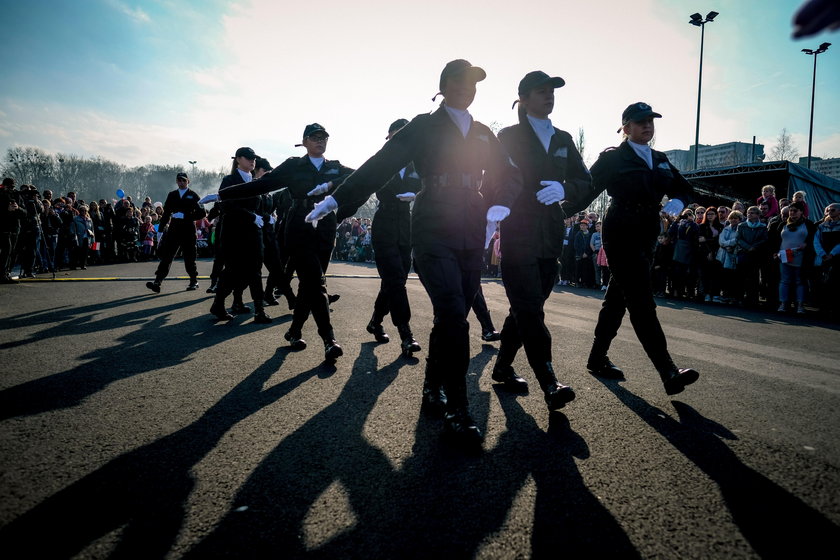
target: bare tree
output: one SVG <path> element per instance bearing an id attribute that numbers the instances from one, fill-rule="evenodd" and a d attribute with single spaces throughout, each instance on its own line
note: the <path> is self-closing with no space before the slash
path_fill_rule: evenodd
<path id="1" fill-rule="evenodd" d="M 585 135 L 583 127 L 579 127 L 577 137 L 575 140 L 575 145 L 577 150 L 580 154 L 585 164 L 586 163 L 585 150 Z"/>
<path id="2" fill-rule="evenodd" d="M 787 131 L 784 127 L 777 139 L 777 143 L 771 152 L 771 158 L 775 161 L 794 161 L 799 155 L 799 151 L 793 142 L 791 135 Z"/>

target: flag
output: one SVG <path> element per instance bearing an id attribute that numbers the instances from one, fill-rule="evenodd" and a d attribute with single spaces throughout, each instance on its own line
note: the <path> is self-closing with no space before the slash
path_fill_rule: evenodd
<path id="1" fill-rule="evenodd" d="M 795 251 L 792 249 L 786 249 L 779 251 L 779 257 L 781 263 L 792 263 L 795 259 Z"/>

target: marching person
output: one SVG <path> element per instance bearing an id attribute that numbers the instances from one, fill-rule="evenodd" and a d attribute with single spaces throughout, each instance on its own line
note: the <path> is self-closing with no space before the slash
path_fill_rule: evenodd
<path id="1" fill-rule="evenodd" d="M 146 287 L 156 293 L 160 292 L 162 283 L 169 273 L 173 259 L 180 247 L 183 256 L 185 268 L 190 280 L 186 290 L 196 290 L 198 286 L 198 272 L 196 264 L 196 234 L 194 222 L 206 216 L 206 212 L 199 204 L 199 195 L 189 188 L 190 181 L 187 174 L 179 171 L 176 176 L 177 188 L 169 193 L 164 203 L 164 213 L 159 223 L 159 231 L 164 232 L 158 252 L 160 261 L 155 274 L 155 281 L 146 283 Z"/>
<path id="2" fill-rule="evenodd" d="M 234 317 L 225 309 L 225 300 L 228 295 L 235 294 L 231 310 L 233 314 L 250 313 L 250 309 L 242 303 L 242 293 L 248 285 L 254 306 L 254 322 L 261 324 L 271 323 L 271 319 L 264 310 L 264 302 L 262 281 L 263 243 L 263 235 L 261 229 L 265 223 L 258 213 L 260 202 L 259 197 L 253 195 L 232 200 L 223 200 L 220 205 L 221 216 L 218 236 L 219 248 L 224 265 L 213 303 L 209 312 L 221 320 L 229 320 Z M 233 159 L 231 174 L 224 178 L 220 186 L 220 193 L 242 183 L 250 183 L 253 179 L 253 174 L 258 156 L 251 147 L 242 147 L 237 150 Z M 208 203 L 213 197 L 207 196 L 201 200 Z"/>
<path id="3" fill-rule="evenodd" d="M 447 63 L 440 76 L 439 87 L 444 99 L 437 111 L 415 117 L 339 187 L 336 192 L 317 205 L 307 220 L 328 219 L 333 210 L 366 198 L 412 160 L 423 185 L 415 200 L 411 225 L 415 267 L 433 305 L 434 323 L 430 337 L 423 402 L 427 409 L 445 408 L 444 430 L 470 444 L 479 444 L 484 437 L 469 414 L 466 381 L 469 364 L 469 326 L 466 318 L 480 282 L 483 250 L 500 221 L 506 218 L 521 187 L 521 177 L 490 129 L 472 118 L 468 110 L 476 94 L 476 83 L 486 78 L 485 70 L 459 59 Z"/>
<path id="4" fill-rule="evenodd" d="M 374 336 L 378 342 L 388 342 L 389 338 L 381 324 L 385 316 L 390 313 L 392 321 L 400 336 L 402 354 L 408 357 L 422 348 L 414 338 L 409 324 L 411 313 L 406 288 L 406 282 L 411 266 L 411 220 L 410 205 L 420 187 L 420 179 L 414 168 L 413 164 L 409 163 L 390 179 L 376 194 L 379 203 L 373 218 L 372 243 L 375 261 L 381 281 L 380 289 L 374 304 L 373 314 L 366 330 Z M 398 119 L 390 125 L 386 140 L 390 140 L 409 121 L 405 119 Z"/>
<path id="5" fill-rule="evenodd" d="M 637 102 L 627 107 L 622 115 L 622 129 L 626 139 L 618 147 L 605 150 L 591 169 L 593 188 L 590 194 L 592 199 L 606 189 L 611 198 L 602 226 L 603 246 L 610 265 L 611 277 L 595 330 L 595 336 L 587 366 L 592 375 L 623 379 L 623 372 L 610 361 L 607 355 L 610 344 L 616 335 L 625 312 L 629 312 L 631 323 L 640 342 L 658 372 L 668 395 L 681 393 L 685 386 L 695 382 L 700 377 L 695 369 L 680 369 L 673 362 L 667 348 L 667 342 L 656 314 L 651 284 L 651 257 L 660 226 L 660 202 L 667 193 L 670 200 L 661 211 L 675 216 L 689 203 L 694 190 L 662 152 L 652 150 L 649 144 L 655 132 L 654 119 L 662 116 L 645 103 Z"/>
<path id="6" fill-rule="evenodd" d="M 298 294 L 291 325 L 284 337 L 294 350 L 303 350 L 307 345 L 302 336 L 302 328 L 311 311 L 324 344 L 326 360 L 334 360 L 343 354 L 343 350 L 336 340 L 329 314 L 325 275 L 335 242 L 336 222 L 334 214 L 322 220 L 314 227 L 304 220 L 307 214 L 353 170 L 344 166 L 337 160 L 328 160 L 324 158 L 329 135 L 323 126 L 313 122 L 305 127 L 301 145 L 307 149 L 306 156 L 290 158 L 256 181 L 220 190 L 219 196 L 223 204 L 236 203 L 246 197 L 253 197 L 286 187 L 292 199 L 292 204 L 286 215 L 285 242 L 299 279 Z"/>
<path id="7" fill-rule="evenodd" d="M 570 134 L 554 127 L 549 117 L 554 107 L 556 89 L 566 84 L 561 77 L 552 77 L 541 71 L 534 71 L 525 75 L 518 85 L 519 124 L 503 129 L 498 137 L 523 175 L 523 188 L 512 209 L 510 218 L 503 223 L 500 240 L 503 257 L 501 264 L 504 287 L 510 303 L 510 311 L 502 327 L 500 348 L 493 370 L 492 379 L 515 391 L 527 391 L 527 382 L 514 371 L 512 365 L 519 348 L 524 347 L 527 358 L 542 390 L 549 410 L 559 409 L 575 398 L 574 390 L 558 381 L 553 367 L 551 335 L 545 323 L 544 305 L 558 279 L 557 260 L 562 255 L 566 216 L 560 204 L 565 200 L 583 199 L 591 192 L 591 179 Z"/>

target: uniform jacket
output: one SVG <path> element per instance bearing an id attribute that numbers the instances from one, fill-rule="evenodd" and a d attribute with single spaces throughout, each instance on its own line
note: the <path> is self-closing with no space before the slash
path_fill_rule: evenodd
<path id="1" fill-rule="evenodd" d="M 567 132 L 555 128 L 547 152 L 529 122 L 525 120 L 516 125 L 503 129 L 499 134 L 499 139 L 522 174 L 523 182 L 522 189 L 512 208 L 510 217 L 501 223 L 501 251 L 508 263 L 530 260 L 534 258 L 557 258 L 562 254 L 565 231 L 565 213 L 561 204 L 544 205 L 537 200 L 536 192 L 544 188 L 540 181 L 555 180 L 564 184 L 566 198 L 572 203 L 587 196 L 591 191 L 591 178 L 571 137 Z"/>
<path id="2" fill-rule="evenodd" d="M 413 247 L 441 244 L 456 249 L 483 249 L 485 239 L 486 211 L 492 204 L 511 208 L 521 188 L 521 176 L 510 160 L 499 141 L 488 127 L 474 120 L 465 138 L 449 116 L 443 104 L 431 114 L 419 115 L 391 138 L 383 147 L 344 182 L 333 195 L 340 206 L 363 200 L 383 186 L 396 173 L 412 161 L 423 185 L 414 202 L 411 225 Z"/>
<path id="3" fill-rule="evenodd" d="M 192 189 L 187 189 L 182 198 L 177 189 L 168 193 L 164 205 L 164 212 L 161 218 L 159 228 L 168 226 L 170 232 L 178 231 L 178 235 L 191 235 L 195 238 L 195 230 L 194 221 L 198 220 L 206 216 L 206 211 L 198 204 L 199 196 Z M 180 212 L 184 214 L 183 219 L 171 218 L 172 214 Z"/>
<path id="4" fill-rule="evenodd" d="M 663 196 L 679 199 L 687 206 L 693 199 L 693 188 L 670 162 L 664 153 L 652 150 L 652 169 L 638 156 L 626 140 L 616 148 L 603 151 L 590 170 L 592 175 L 592 190 L 582 206 L 573 207 L 574 211 L 584 208 L 604 190 L 613 198 L 602 222 L 602 237 L 605 244 L 620 242 L 628 235 L 632 244 L 638 239 L 644 239 L 653 244 L 660 231 L 659 211 Z"/>
<path id="5" fill-rule="evenodd" d="M 417 193 L 421 187 L 421 181 L 412 163 L 406 167 L 402 178 L 398 172 L 376 194 L 379 203 L 373 218 L 372 245 L 375 251 L 380 254 L 389 248 L 400 247 L 410 247 L 411 241 L 411 220 L 410 203 L 399 200 L 396 195 L 410 192 Z"/>
<path id="6" fill-rule="evenodd" d="M 315 203 L 322 201 L 329 192 L 314 196 L 306 195 L 317 185 L 328 182 L 334 183 L 330 193 L 354 170 L 343 165 L 337 160 L 325 160 L 319 170 L 315 167 L 308 156 L 289 158 L 271 171 L 255 181 L 221 189 L 219 193 L 221 200 L 228 204 L 286 187 L 293 202 L 286 215 L 285 235 L 287 244 L 294 244 L 296 249 L 305 251 L 333 247 L 335 242 L 336 216 L 332 213 L 319 221 L 315 229 L 303 219 L 314 207 Z"/>

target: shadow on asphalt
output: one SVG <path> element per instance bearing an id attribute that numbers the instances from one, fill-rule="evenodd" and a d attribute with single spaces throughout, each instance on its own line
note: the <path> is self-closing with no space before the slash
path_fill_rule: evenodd
<path id="1" fill-rule="evenodd" d="M 186 504 L 195 483 L 192 470 L 235 424 L 290 393 L 304 382 L 319 374 L 319 366 L 265 389 L 264 385 L 281 367 L 288 352 L 288 347 L 280 347 L 271 358 L 236 386 L 192 424 L 154 442 L 122 455 L 50 497 L 0 530 L 0 550 L 25 551 L 28 558 L 66 558 L 75 555 L 102 537 L 119 530 L 119 542 L 109 557 L 162 558 L 168 554 L 183 524 Z"/>
<path id="2" fill-rule="evenodd" d="M 106 303 L 70 309 L 60 309 L 36 315 L 32 320 L 21 316 L 4 322 L 12 327 L 31 324 L 33 319 L 36 323 L 55 324 L 25 340 L 11 342 L 1 346 L 3 350 L 14 346 L 32 345 L 35 352 L 51 346 L 52 338 L 64 336 L 71 331 L 75 336 L 122 328 L 132 324 L 144 326 L 119 338 L 117 346 L 97 349 L 80 357 L 84 362 L 69 370 L 29 381 L 0 391 L 0 420 L 72 407 L 114 382 L 151 371 L 173 366 L 186 360 L 194 353 L 213 345 L 249 333 L 248 329 L 230 329 L 223 325 L 216 325 L 205 315 L 174 323 L 167 320 L 170 315 L 197 303 L 190 301 L 143 309 L 97 320 L 102 310 L 119 305 Z M 121 300 L 120 305 L 149 297 L 144 295 Z M 167 348 L 166 352 L 148 352 L 149 348 Z M 142 360 L 130 359 L 139 355 L 145 356 Z"/>
<path id="3" fill-rule="evenodd" d="M 363 344 L 350 378 L 336 401 L 279 444 L 255 470 L 235 498 L 229 512 L 212 533 L 192 549 L 187 557 L 255 557 L 384 558 L 473 558 L 488 537 L 503 529 L 515 498 L 532 476 L 537 488 L 534 532 L 529 557 L 557 557 L 559 553 L 596 557 L 599 552 L 613 557 L 632 558 L 639 556 L 614 518 L 586 488 L 574 459 L 588 457 L 588 447 L 562 414 L 552 414 L 548 433 L 543 432 L 512 395 L 498 393 L 509 427 L 495 448 L 478 456 L 459 452 L 440 440 L 440 420 L 422 415 L 418 419 L 412 456 L 398 469 L 363 435 L 364 425 L 380 394 L 391 384 L 405 364 L 400 358 L 378 369 L 372 343 Z M 306 515 L 328 489 L 339 483 L 355 516 L 355 523 L 315 546 L 305 541 Z M 470 375 L 471 409 L 486 420 L 490 394 L 476 395 L 477 375 Z M 471 362 L 470 371 L 482 371 L 496 350 L 487 344 Z M 329 526 L 331 518 L 319 520 Z"/>
<path id="4" fill-rule="evenodd" d="M 679 401 L 671 401 L 679 419 L 675 419 L 638 396 L 628 391 L 617 382 L 599 379 L 620 401 L 665 438 L 717 484 L 735 523 L 744 537 L 761 558 L 817 558 L 825 556 L 825 550 L 832 550 L 840 540 L 840 528 L 820 513 L 783 488 L 743 463 L 723 441 L 738 439 L 732 432 L 720 424 L 704 417 L 692 407 Z"/>

